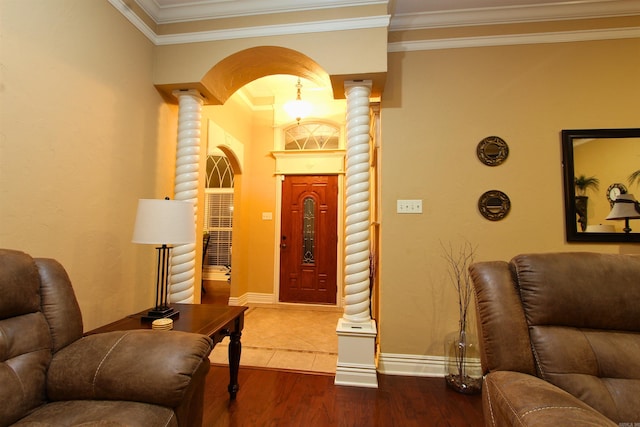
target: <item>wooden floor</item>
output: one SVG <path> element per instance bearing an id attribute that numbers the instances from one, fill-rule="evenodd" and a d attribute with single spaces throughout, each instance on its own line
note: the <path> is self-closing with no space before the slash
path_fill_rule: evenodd
<path id="1" fill-rule="evenodd" d="M 240 390 L 235 401 L 230 401 L 227 391 L 229 377 L 227 366 L 212 366 L 207 379 L 205 395 L 203 426 L 210 427 L 256 427 L 271 426 L 286 427 L 290 426 L 317 427 L 332 426 L 347 427 L 392 427 L 483 426 L 481 399 L 479 395 L 470 396 L 459 394 L 447 388 L 442 378 L 411 377 L 379 375 L 378 379 L 379 389 L 335 386 L 333 376 L 241 367 L 239 376 Z"/>
<path id="2" fill-rule="evenodd" d="M 239 374 L 240 389 L 236 401 L 230 401 L 227 389 L 229 378 L 228 366 L 213 365 L 208 375 L 205 394 L 203 427 L 300 427 L 405 427 L 484 426 L 480 395 L 470 396 L 459 394 L 447 388 L 442 378 L 413 377 L 378 375 L 378 389 L 335 386 L 333 375 L 299 373 L 262 368 L 241 367 Z M 228 283 L 205 281 L 202 302 L 227 305 L 229 296 Z"/>
<path id="3" fill-rule="evenodd" d="M 204 280 L 202 283 L 202 288 L 204 291 L 201 295 L 201 303 L 206 304 L 211 304 L 228 305 L 229 298 L 230 294 L 230 286 L 229 282 L 225 281 L 216 281 Z"/>

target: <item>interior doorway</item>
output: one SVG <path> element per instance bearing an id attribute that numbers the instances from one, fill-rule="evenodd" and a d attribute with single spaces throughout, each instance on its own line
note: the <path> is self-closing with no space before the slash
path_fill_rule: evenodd
<path id="1" fill-rule="evenodd" d="M 279 298 L 280 302 L 316 304 L 336 304 L 337 297 L 338 189 L 338 175 L 290 175 L 283 178 L 282 185 L 281 230 L 280 243 L 280 271 Z"/>

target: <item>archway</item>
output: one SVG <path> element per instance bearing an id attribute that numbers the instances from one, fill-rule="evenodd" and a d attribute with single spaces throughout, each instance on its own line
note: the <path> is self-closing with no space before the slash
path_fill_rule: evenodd
<path id="1" fill-rule="evenodd" d="M 377 334 L 375 323 L 370 317 L 369 280 L 369 244 L 369 156 L 370 146 L 369 121 L 372 81 L 357 79 L 344 84 L 347 95 L 347 111 L 346 214 L 345 283 L 345 312 L 338 326 L 338 334 L 341 338 L 336 383 L 348 385 L 361 385 L 367 387 L 377 387 L 375 360 L 371 351 Z M 284 74 L 295 75 L 331 86 L 328 74 L 314 61 L 302 53 L 286 48 L 271 46 L 263 46 L 246 49 L 233 54 L 220 61 L 204 75 L 200 84 L 205 87 L 210 97 L 206 100 L 208 104 L 225 104 L 229 97 L 240 88 L 256 79 L 274 74 Z M 178 96 L 196 98 L 201 94 L 190 94 L 183 93 Z M 359 368 L 352 368 L 357 363 Z"/>
<path id="2" fill-rule="evenodd" d="M 202 83 L 215 98 L 210 103 L 224 104 L 232 94 L 245 85 L 259 78 L 276 74 L 288 74 L 302 77 L 322 85 L 330 86 L 331 82 L 328 74 L 317 63 L 307 56 L 295 50 L 274 46 L 260 46 L 242 50 L 227 57 L 219 62 L 207 72 L 202 79 Z"/>

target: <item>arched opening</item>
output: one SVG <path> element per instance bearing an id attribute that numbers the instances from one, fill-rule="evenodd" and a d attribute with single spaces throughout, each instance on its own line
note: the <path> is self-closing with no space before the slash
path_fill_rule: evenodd
<path id="1" fill-rule="evenodd" d="M 259 78 L 276 74 L 289 74 L 311 80 L 321 85 L 331 86 L 330 77 L 317 63 L 307 56 L 295 50 L 276 46 L 260 46 L 243 50 L 226 57 L 209 70 L 202 79 L 202 83 L 216 100 L 210 100 L 210 103 L 224 104 L 232 94 L 245 85 Z"/>

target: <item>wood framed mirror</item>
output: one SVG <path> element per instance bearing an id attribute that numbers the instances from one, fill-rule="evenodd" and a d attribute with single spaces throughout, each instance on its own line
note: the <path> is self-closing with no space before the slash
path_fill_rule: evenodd
<path id="1" fill-rule="evenodd" d="M 640 181 L 636 179 L 630 182 L 629 178 L 635 172 L 640 170 L 640 128 L 626 128 L 622 129 L 591 129 L 561 130 L 562 147 L 566 241 L 571 242 L 609 242 L 620 243 L 631 242 L 640 243 L 640 219 L 630 219 L 631 232 L 627 233 L 623 231 L 625 220 L 606 220 L 611 208 L 610 198 L 616 195 L 610 189 L 625 186 L 627 193 L 634 195 L 637 200 L 640 195 Z"/>

